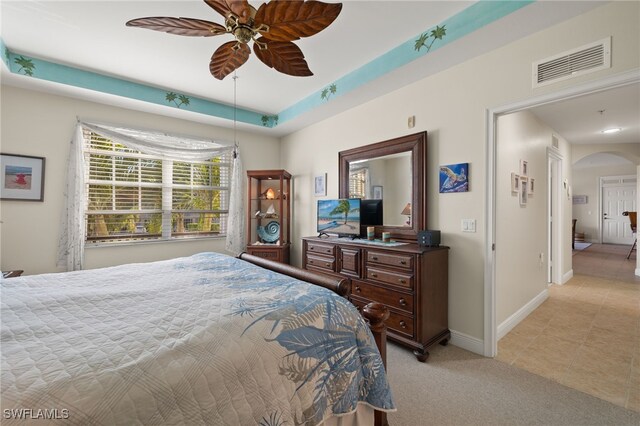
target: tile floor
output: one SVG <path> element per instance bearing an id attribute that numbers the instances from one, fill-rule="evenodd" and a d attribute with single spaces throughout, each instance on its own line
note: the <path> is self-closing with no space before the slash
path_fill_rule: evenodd
<path id="1" fill-rule="evenodd" d="M 499 341 L 497 359 L 629 409 L 640 412 L 640 277 L 635 276 L 636 252 L 627 260 L 628 246 L 594 244 L 584 250 L 574 252 L 573 261 L 574 278 L 562 286 L 554 285 L 549 287 L 549 297 L 546 301 Z"/>

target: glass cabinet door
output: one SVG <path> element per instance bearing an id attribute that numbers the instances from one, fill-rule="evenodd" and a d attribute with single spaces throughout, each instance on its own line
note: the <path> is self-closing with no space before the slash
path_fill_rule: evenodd
<path id="1" fill-rule="evenodd" d="M 247 249 L 250 253 L 267 257 L 288 257 L 288 248 L 290 244 L 290 221 L 291 175 L 284 170 L 258 171 L 247 171 L 248 179 L 248 222 Z M 278 248 L 287 248 L 287 253 L 281 256 L 272 252 Z"/>

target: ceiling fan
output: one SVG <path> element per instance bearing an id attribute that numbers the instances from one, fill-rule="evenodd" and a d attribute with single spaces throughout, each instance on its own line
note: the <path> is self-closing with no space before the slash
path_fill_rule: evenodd
<path id="1" fill-rule="evenodd" d="M 266 65 L 282 73 L 294 76 L 309 76 L 313 75 L 299 47 L 291 41 L 311 36 L 321 31 L 330 25 L 341 12 L 342 3 L 329 4 L 314 0 L 273 0 L 260 6 L 257 10 L 245 0 L 203 0 L 208 5 L 225 18 L 225 26 L 209 21 L 190 18 L 160 17 L 150 17 L 134 19 L 127 22 L 126 26 L 139 27 L 179 35 L 208 37 L 232 33 L 236 40 L 222 44 L 212 55 L 209 67 L 211 74 L 216 78 L 221 80 L 246 62 L 251 52 L 248 43 L 253 40 L 253 50 L 257 57 Z"/>

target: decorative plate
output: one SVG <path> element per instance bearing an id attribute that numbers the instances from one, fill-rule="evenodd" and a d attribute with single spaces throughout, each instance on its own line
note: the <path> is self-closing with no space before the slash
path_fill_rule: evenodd
<path id="1" fill-rule="evenodd" d="M 256 229 L 258 234 L 261 239 L 268 243 L 272 243 L 276 242 L 279 238 L 280 224 L 276 221 L 271 221 L 265 226 L 260 226 Z"/>

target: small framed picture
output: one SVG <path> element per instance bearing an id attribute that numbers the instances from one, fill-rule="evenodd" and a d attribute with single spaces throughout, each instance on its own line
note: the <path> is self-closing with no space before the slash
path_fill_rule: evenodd
<path id="1" fill-rule="evenodd" d="M 44 197 L 44 187 L 45 157 L 39 157 L 1 153 L 0 158 L 0 199 L 7 200 L 38 201 L 43 201 Z"/>
<path id="2" fill-rule="evenodd" d="M 521 176 L 516 173 L 512 172 L 511 175 L 511 189 L 512 193 L 519 193 L 520 187 L 520 177 Z"/>
<path id="3" fill-rule="evenodd" d="M 528 199 L 528 187 L 529 187 L 528 183 L 529 183 L 527 179 L 521 177 L 520 188 L 520 201 L 519 199 L 520 206 L 526 206 Z"/>
<path id="4" fill-rule="evenodd" d="M 383 186 L 375 185 L 373 186 L 372 187 L 372 199 L 383 199 Z"/>
<path id="5" fill-rule="evenodd" d="M 327 173 L 325 173 L 321 175 L 315 176 L 314 181 L 314 195 L 317 197 L 326 196 L 327 194 L 326 181 L 327 177 Z"/>
<path id="6" fill-rule="evenodd" d="M 535 179 L 533 178 L 529 178 L 528 181 L 528 196 L 532 196 L 534 194 L 535 186 Z"/>
<path id="7" fill-rule="evenodd" d="M 524 160 L 520 160 L 520 175 L 523 176 L 528 176 L 528 162 Z"/>
<path id="8" fill-rule="evenodd" d="M 469 192 L 469 163 L 456 163 L 458 164 L 442 165 L 440 166 L 439 179 L 440 186 L 439 193 Z"/>

